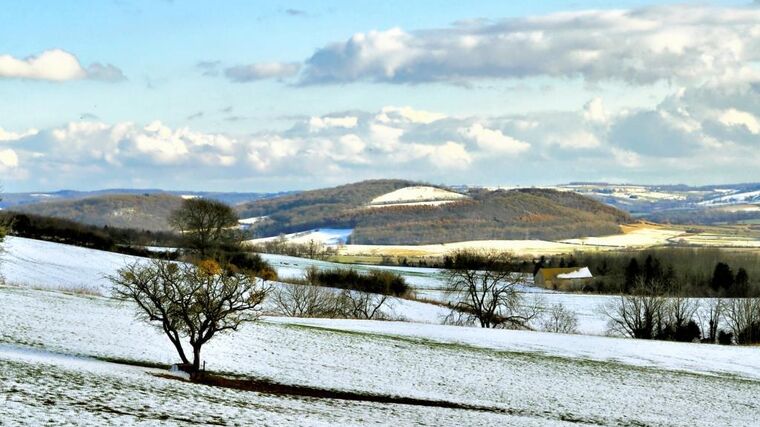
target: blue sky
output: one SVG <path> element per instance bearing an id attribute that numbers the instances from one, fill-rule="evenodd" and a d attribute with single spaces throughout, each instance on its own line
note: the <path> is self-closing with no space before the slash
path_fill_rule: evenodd
<path id="1" fill-rule="evenodd" d="M 556 1 L 278 2 L 147 1 L 0 2 L 0 178 L 6 191 L 51 190 L 60 188 L 151 187 L 239 191 L 266 191 L 325 186 L 368 178 L 397 177 L 452 184 L 523 185 L 595 180 L 653 183 L 757 181 L 760 108 L 757 98 L 760 81 L 760 9 L 748 2 L 658 4 L 645 1 Z"/>

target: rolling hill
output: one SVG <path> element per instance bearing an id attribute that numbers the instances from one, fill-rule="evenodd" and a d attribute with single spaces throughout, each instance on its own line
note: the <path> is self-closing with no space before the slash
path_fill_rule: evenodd
<path id="1" fill-rule="evenodd" d="M 546 189 L 486 190 L 473 190 L 465 194 L 450 192 L 444 189 L 401 180 L 374 180 L 247 203 L 238 207 L 242 218 L 258 218 L 254 225 L 258 236 L 273 236 L 283 233 L 292 233 L 318 228 L 352 228 L 351 244 L 427 244 L 471 240 L 504 239 L 544 239 L 551 240 L 619 233 L 619 224 L 630 221 L 630 217 L 624 212 L 577 194 Z M 435 194 L 432 200 L 423 200 L 419 194 Z M 409 187 L 421 189 L 417 191 L 398 192 Z M 405 197 L 390 197 L 394 192 Z M 378 200 L 393 203 L 378 204 Z"/>
<path id="2" fill-rule="evenodd" d="M 60 200 L 15 206 L 10 209 L 12 211 L 66 219 L 90 225 L 140 229 L 155 231 L 161 231 L 170 229 L 167 220 L 171 212 L 180 206 L 183 197 L 167 194 L 115 194 L 98 196 L 69 200 Z"/>

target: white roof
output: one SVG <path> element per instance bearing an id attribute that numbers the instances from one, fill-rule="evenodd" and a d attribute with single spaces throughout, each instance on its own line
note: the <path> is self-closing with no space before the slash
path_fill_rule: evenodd
<path id="1" fill-rule="evenodd" d="M 560 279 L 571 279 L 592 278 L 593 276 L 588 267 L 584 267 L 570 273 L 566 273 L 558 274 L 556 277 Z"/>

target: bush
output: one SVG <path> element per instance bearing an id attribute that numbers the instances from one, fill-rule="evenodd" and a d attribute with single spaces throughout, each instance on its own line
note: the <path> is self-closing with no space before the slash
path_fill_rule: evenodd
<path id="1" fill-rule="evenodd" d="M 222 260 L 224 264 L 231 264 L 239 271 L 259 277 L 265 280 L 277 280 L 277 273 L 275 269 L 257 253 L 255 253 L 239 250 L 230 252 L 223 252 L 216 254 L 215 258 Z"/>
<path id="2" fill-rule="evenodd" d="M 307 281 L 322 286 L 353 290 L 371 293 L 389 295 L 402 296 L 408 294 L 410 289 L 403 277 L 398 274 L 392 272 L 374 269 L 366 273 L 360 273 L 352 269 L 337 269 L 321 270 L 313 269 L 308 272 Z"/>
<path id="3" fill-rule="evenodd" d="M 755 322 L 748 325 L 740 331 L 737 336 L 737 342 L 741 344 L 756 344 L 760 343 L 760 322 Z"/>
<path id="4" fill-rule="evenodd" d="M 718 332 L 718 343 L 722 345 L 731 345 L 733 342 L 733 333 L 722 330 Z"/>
<path id="5" fill-rule="evenodd" d="M 564 333 L 570 334 L 577 333 L 578 320 L 576 314 L 571 310 L 567 309 L 564 305 L 560 303 L 552 306 L 546 313 L 541 323 L 542 330 L 547 332 Z"/>
<path id="6" fill-rule="evenodd" d="M 369 293 L 346 288 L 340 290 L 335 287 L 324 287 L 319 284 L 319 270 L 312 266 L 307 270 L 303 279 L 293 281 L 289 284 L 283 284 L 272 295 L 277 314 L 293 317 L 316 317 L 362 319 L 386 319 L 387 315 L 383 310 L 388 300 L 387 294 Z"/>
<path id="7" fill-rule="evenodd" d="M 668 324 L 661 328 L 655 339 L 682 342 L 690 342 L 699 341 L 701 337 L 701 330 L 695 321 L 691 320 L 687 323 L 678 325 L 674 324 Z"/>

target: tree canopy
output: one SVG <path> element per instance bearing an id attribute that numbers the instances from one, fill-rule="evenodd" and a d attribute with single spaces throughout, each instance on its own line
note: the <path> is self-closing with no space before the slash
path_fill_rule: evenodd
<path id="1" fill-rule="evenodd" d="M 267 288 L 254 277 L 227 270 L 210 260 L 200 262 L 196 265 L 153 259 L 149 263 L 136 262 L 121 269 L 110 279 L 114 286 L 114 295 L 121 299 L 134 301 L 138 307 L 138 318 L 159 327 L 166 335 L 174 346 L 182 362 L 183 369 L 191 373 L 199 372 L 202 346 L 218 334 L 237 330 L 244 323 L 257 320 L 261 314 L 260 307 L 267 293 Z M 181 343 L 185 338 L 192 349 L 192 358 L 188 357 Z"/>
<path id="2" fill-rule="evenodd" d="M 219 201 L 196 198 L 183 200 L 181 207 L 173 211 L 169 219 L 170 224 L 182 234 L 186 247 L 199 253 L 201 258 L 205 258 L 216 249 L 226 246 L 237 245 L 240 240 L 240 234 L 237 228 L 238 222 L 238 217 L 235 211 L 228 205 Z"/>

